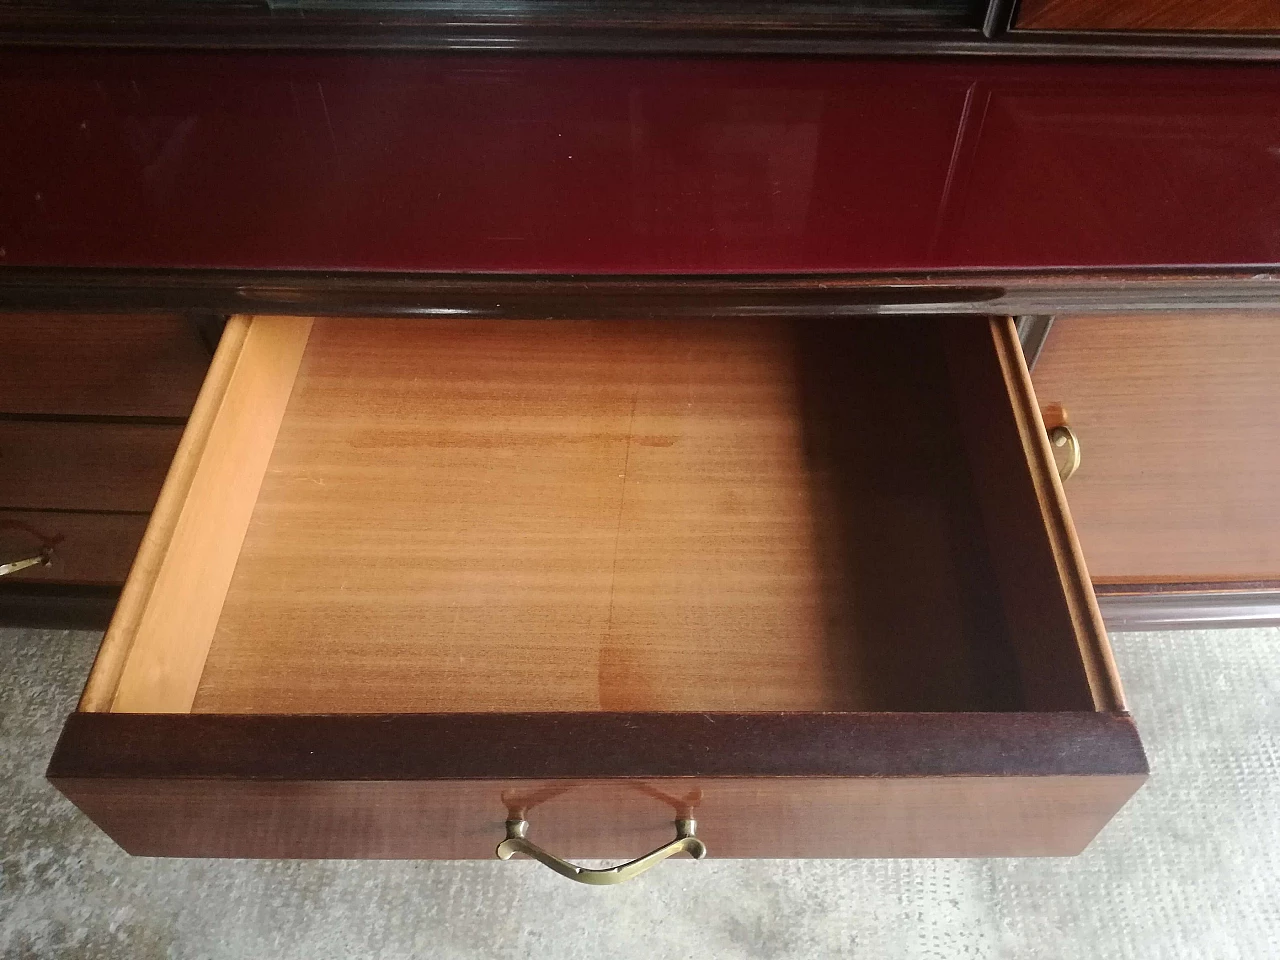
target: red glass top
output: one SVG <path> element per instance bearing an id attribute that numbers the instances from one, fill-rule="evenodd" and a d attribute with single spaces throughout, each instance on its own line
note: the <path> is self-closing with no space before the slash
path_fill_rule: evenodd
<path id="1" fill-rule="evenodd" d="M 719 59 L 242 53 L 9 52 L 0 63 L 0 264 L 590 273 L 736 273 L 1133 266 L 1280 264 L 1280 74 L 1273 67 L 958 61 Z"/>

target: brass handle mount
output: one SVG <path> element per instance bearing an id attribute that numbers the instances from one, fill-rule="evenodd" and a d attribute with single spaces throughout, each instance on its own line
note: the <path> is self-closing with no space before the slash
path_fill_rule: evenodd
<path id="1" fill-rule="evenodd" d="M 508 860 L 517 854 L 524 854 L 540 862 L 562 876 L 580 883 L 591 885 L 614 885 L 634 878 L 671 856 L 685 852 L 698 861 L 706 856 L 706 847 L 696 836 L 696 821 L 688 817 L 675 820 L 676 837 L 673 841 L 634 860 L 608 868 L 594 869 L 578 866 L 548 852 L 528 839 L 529 822 L 521 818 L 506 821 L 506 839 L 497 845 L 496 854 L 500 860 Z"/>
<path id="2" fill-rule="evenodd" d="M 1069 425 L 1062 424 L 1052 428 L 1049 432 L 1049 440 L 1055 463 L 1061 481 L 1066 482 L 1081 466 L 1081 445 L 1077 436 Z"/>
<path id="3" fill-rule="evenodd" d="M 17 560 L 0 564 L 0 576 L 12 574 L 31 567 L 39 565 L 46 566 L 53 562 L 53 551 L 51 547 L 45 547 L 38 554 Z"/>

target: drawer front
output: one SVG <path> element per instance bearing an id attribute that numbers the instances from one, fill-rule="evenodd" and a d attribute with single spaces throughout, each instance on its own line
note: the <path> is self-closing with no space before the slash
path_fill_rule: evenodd
<path id="1" fill-rule="evenodd" d="M 1016 26 L 1021 29 L 1090 31 L 1095 30 L 1247 32 L 1280 32 L 1280 6 L 1272 0 L 1224 0 L 1220 3 L 1201 0 L 1076 0 L 1021 0 L 1016 17 Z"/>
<path id="2" fill-rule="evenodd" d="M 565 859 L 632 859 L 672 841 L 675 819 L 692 813 L 708 856 L 716 858 L 812 858 L 1026 856 L 1068 856 L 1080 853 L 1144 779 L 1140 776 L 1108 777 L 852 779 L 848 778 L 590 782 L 572 781 L 202 783 L 190 781 L 138 782 L 125 791 L 112 784 L 57 780 L 57 786 L 131 855 L 230 858 L 491 859 L 504 835 L 504 821 L 519 815 L 529 823 L 528 838 Z"/>
<path id="3" fill-rule="evenodd" d="M 485 859 L 492 857 L 509 818 L 528 821 L 530 839 L 567 858 L 627 858 L 671 842 L 675 819 L 692 816 L 712 857 L 1040 856 L 1077 854 L 1144 780 L 1141 748 L 1131 720 L 1103 714 L 1082 713 L 949 716 L 945 714 L 855 715 L 600 714 L 436 715 L 346 717 L 82 714 L 70 718 L 48 774 L 57 786 L 131 854 L 165 856 Z M 509 778 L 489 778 L 485 753 L 501 757 Z"/>
<path id="4" fill-rule="evenodd" d="M 1123 700 L 1011 320 L 914 318 L 831 324 L 771 320 L 524 322 L 233 317 L 185 433 L 89 681 L 50 766 L 50 778 L 127 849 L 160 855 L 488 857 L 506 818 L 527 817 L 531 838 L 574 856 L 628 856 L 660 842 L 680 812 L 704 822 L 716 856 L 1004 855 L 1077 852 L 1143 779 L 1147 766 Z"/>
<path id="5" fill-rule="evenodd" d="M 1065 486 L 1075 523 L 1094 581 L 1115 584 L 1280 580 L 1280 445 L 1276 441 L 1275 412 L 1280 405 L 1280 316 L 1269 314 L 1171 314 L 1058 318 L 1051 330 L 1033 375 L 1040 403 L 1060 405 L 1083 447 L 1082 465 Z"/>
<path id="6" fill-rule="evenodd" d="M 5 349 L 5 372 L 0 381 L 0 414 L 187 418 L 208 367 L 209 353 L 192 323 L 176 315 L 93 315 L 58 313 L 0 313 L 0 339 Z"/>
<path id="7" fill-rule="evenodd" d="M 0 420 L 0 509 L 67 509 L 146 513 L 152 509 L 182 433 L 181 425 L 119 423 L 53 422 L 37 420 Z"/>
<path id="8" fill-rule="evenodd" d="M 145 514 L 103 514 L 51 511 L 32 512 L 0 510 L 0 564 L 7 564 L 48 551 L 48 562 L 7 574 L 0 583 L 31 582 L 97 585 L 118 585 L 123 583 L 141 541 L 147 520 Z"/>

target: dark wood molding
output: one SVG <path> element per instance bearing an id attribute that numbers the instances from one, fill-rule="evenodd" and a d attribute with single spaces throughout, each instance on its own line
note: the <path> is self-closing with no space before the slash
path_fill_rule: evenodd
<path id="1" fill-rule="evenodd" d="M 71 629 L 104 630 L 109 622 L 119 597 L 121 586 L 96 586 L 0 581 L 0 626 L 47 629 Z"/>
<path id="2" fill-rule="evenodd" d="M 778 714 L 590 713 L 363 715 L 166 715 L 75 713 L 68 720 L 47 773 L 52 781 L 68 778 L 313 780 L 552 779 L 639 777 L 856 777 L 1128 775 L 1147 773 L 1145 755 L 1128 714 L 1062 712 L 1058 713 L 784 713 Z"/>
<path id="3" fill-rule="evenodd" d="M 869 36 L 892 36 L 899 31 L 928 36 L 977 30 L 985 13 L 985 0 L 894 0 L 875 2 L 852 0 L 707 0 L 654 3 L 647 0 L 538 0 L 534 4 L 497 0 L 283 0 L 271 3 L 236 0 L 152 3 L 125 0 L 106 7 L 91 1 L 14 0 L 0 14 L 0 29 L 12 30 L 17 43 L 92 43 L 91 29 L 104 33 L 101 43 L 113 45 L 170 45 L 230 47 L 305 47 L 399 49 L 518 49 L 615 52 L 640 49 L 703 49 L 729 42 L 780 44 Z"/>
<path id="4" fill-rule="evenodd" d="M 1017 0 L 988 0 L 987 7 L 983 18 L 982 31 L 983 36 L 989 40 L 1001 37 L 1009 30 L 1012 24 Z"/>
<path id="5" fill-rule="evenodd" d="M 559 0 L 539 4 L 535 15 L 499 0 L 459 0 L 418 5 L 410 12 L 391 3 L 358 4 L 262 5 L 247 2 L 150 4 L 12 3 L 0 10 L 0 46 L 43 47 L 282 50 L 402 50 L 448 52 L 878 56 L 973 56 L 1246 61 L 1280 60 L 1280 39 L 1276 35 L 1199 32 L 1042 31 L 1008 28 L 1011 12 L 1009 2 L 929 4 L 915 2 L 860 5 L 829 0 L 793 4 L 744 0 L 692 5 L 646 3 L 641 0 Z"/>
<path id="6" fill-rule="evenodd" d="M 750 316 L 834 317 L 843 315 L 946 314 L 1033 315 L 1150 310 L 1273 309 L 1280 300 L 1280 269 L 1262 266 L 1253 268 L 1160 270 L 1146 269 L 834 274 L 597 276 L 104 268 L 8 267 L 0 269 L 0 310 L 78 310 L 95 312 L 190 311 L 323 315 L 448 316 L 507 318 L 564 318 Z"/>

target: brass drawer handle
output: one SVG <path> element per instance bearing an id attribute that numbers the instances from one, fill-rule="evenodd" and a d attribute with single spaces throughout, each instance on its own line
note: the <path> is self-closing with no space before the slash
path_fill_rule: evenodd
<path id="1" fill-rule="evenodd" d="M 12 574 L 36 565 L 46 566 L 52 563 L 53 557 L 53 549 L 45 546 L 37 555 L 6 563 L 0 564 L 0 576 Z"/>
<path id="2" fill-rule="evenodd" d="M 1078 438 L 1068 425 L 1062 423 L 1049 431 L 1049 439 L 1056 467 L 1061 480 L 1065 482 L 1077 471 L 1081 464 L 1081 446 Z"/>
<path id="3" fill-rule="evenodd" d="M 611 867 L 599 869 L 585 868 L 568 862 L 546 851 L 527 838 L 529 823 L 523 819 L 506 820 L 507 837 L 497 846 L 496 855 L 500 860 L 508 860 L 520 852 L 537 860 L 561 875 L 577 882 L 592 885 L 611 885 L 620 883 L 638 876 L 665 859 L 680 853 L 687 853 L 695 859 L 702 859 L 706 854 L 706 846 L 695 835 L 696 821 L 692 819 L 677 819 L 675 840 L 637 859 Z"/>

